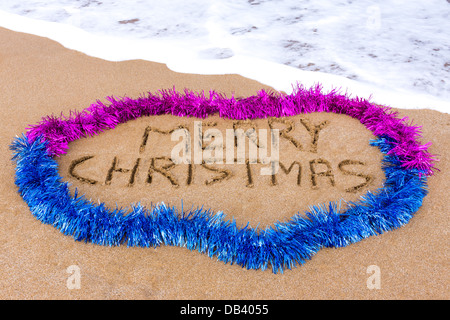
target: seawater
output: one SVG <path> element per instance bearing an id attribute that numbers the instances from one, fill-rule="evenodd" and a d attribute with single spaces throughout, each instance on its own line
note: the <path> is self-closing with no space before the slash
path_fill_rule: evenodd
<path id="1" fill-rule="evenodd" d="M 165 63 L 174 71 L 204 74 L 222 74 L 237 73 L 289 93 L 297 82 L 309 87 L 320 82 L 326 90 L 338 88 L 353 95 L 371 99 L 378 103 L 400 108 L 428 108 L 450 113 L 450 1 L 440 0 L 381 0 L 377 1 L 363 0 L 354 1 L 348 0 L 269 0 L 194 0 L 190 1 L 174 0 L 169 1 L 139 0 L 120 1 L 80 0 L 13 1 L 0 0 L 0 25 L 13 30 L 35 34 L 55 40 L 67 47 L 108 60 L 142 59 Z"/>

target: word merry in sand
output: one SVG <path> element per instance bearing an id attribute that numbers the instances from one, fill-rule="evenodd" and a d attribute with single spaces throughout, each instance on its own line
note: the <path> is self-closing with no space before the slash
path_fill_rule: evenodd
<path id="1" fill-rule="evenodd" d="M 187 126 L 180 125 L 170 130 L 163 130 L 150 126 L 146 127 L 140 143 L 139 154 L 131 168 L 124 168 L 119 165 L 119 156 L 114 156 L 105 175 L 104 184 L 109 186 L 116 174 L 125 174 L 129 175 L 127 186 L 132 186 L 136 184 L 138 170 L 145 170 L 144 184 L 151 185 L 156 174 L 163 177 L 174 187 L 193 185 L 198 170 L 208 173 L 210 177 L 200 182 L 206 185 L 214 185 L 239 176 L 248 188 L 254 187 L 256 180 L 253 165 L 269 165 L 260 169 L 260 174 L 270 176 L 266 179 L 271 186 L 279 185 L 279 175 L 296 174 L 296 185 L 301 187 L 303 179 L 307 178 L 309 186 L 313 189 L 318 189 L 321 178 L 327 186 L 336 186 L 336 172 L 346 175 L 360 177 L 361 183 L 345 189 L 346 192 L 356 192 L 370 184 L 373 180 L 373 176 L 354 170 L 355 167 L 365 166 L 364 162 L 357 160 L 345 159 L 340 161 L 334 168 L 329 161 L 320 157 L 307 161 L 300 159 L 285 164 L 279 158 L 279 138 L 285 139 L 299 151 L 317 153 L 320 131 L 330 123 L 326 121 L 316 124 L 311 124 L 307 119 L 300 119 L 300 122 L 309 134 L 311 140 L 305 143 L 300 141 L 293 136 L 294 122 L 288 119 L 268 118 L 268 125 L 270 129 L 271 155 L 267 156 L 267 130 L 259 128 L 259 135 L 256 134 L 256 126 L 250 121 L 239 120 L 233 122 L 233 129 L 226 129 L 225 144 L 222 133 L 218 128 L 209 128 L 204 133 L 202 127 L 215 127 L 218 123 L 212 122 L 204 124 L 198 121 L 194 122 L 193 138 L 194 154 L 193 160 L 191 153 L 191 135 Z M 146 167 L 142 168 L 143 159 L 142 155 L 147 147 L 150 133 L 162 134 L 171 136 L 171 141 L 179 141 L 171 150 L 171 156 L 159 156 L 145 157 Z M 69 174 L 83 183 L 96 184 L 100 181 L 78 174 L 76 168 L 96 156 L 90 155 L 73 160 L 69 168 Z M 245 143 L 246 137 L 249 142 L 249 156 L 245 155 Z M 246 170 L 234 170 L 236 165 L 244 165 Z M 284 128 L 276 129 L 274 124 L 284 124 Z M 182 175 L 178 169 L 182 166 L 186 167 Z M 251 126 L 247 131 L 242 130 L 246 126 Z M 224 159 L 223 153 L 224 149 L 226 154 Z"/>
<path id="2" fill-rule="evenodd" d="M 233 122 L 233 129 L 225 129 L 225 142 L 221 131 L 216 128 L 210 128 L 203 132 L 203 123 L 200 121 L 194 121 L 193 138 L 193 143 L 190 130 L 185 126 L 179 126 L 171 130 L 164 131 L 148 126 L 145 130 L 140 148 L 141 154 L 145 149 L 149 133 L 152 132 L 171 135 L 171 141 L 180 141 L 171 149 L 171 160 L 176 164 L 204 164 L 202 163 L 211 164 L 244 164 L 247 158 L 251 164 L 261 163 L 270 165 L 260 170 L 260 175 L 268 175 L 277 174 L 279 167 L 279 139 L 280 135 L 278 129 L 270 129 L 271 153 L 268 157 L 268 148 L 266 143 L 268 134 L 266 129 L 259 129 L 258 134 L 254 126 L 245 131 L 237 126 L 246 122 L 238 121 Z M 246 157 L 246 136 L 249 141 L 249 152 L 248 157 Z M 206 126 L 215 127 L 217 122 L 206 123 Z M 226 156 L 224 160 L 224 148 Z M 193 144 L 193 153 L 191 146 Z M 235 148 L 237 149 L 235 157 Z"/>

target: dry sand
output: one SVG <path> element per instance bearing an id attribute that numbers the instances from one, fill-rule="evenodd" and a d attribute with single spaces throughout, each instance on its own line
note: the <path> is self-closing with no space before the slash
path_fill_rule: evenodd
<path id="1" fill-rule="evenodd" d="M 1 127 L 2 164 L 0 198 L 0 299 L 345 299 L 448 299 L 448 199 L 450 116 L 436 111 L 426 110 L 399 110 L 400 114 L 423 126 L 423 142 L 431 141 L 430 153 L 440 155 L 439 172 L 429 179 L 429 194 L 414 218 L 405 227 L 338 249 L 324 249 L 303 265 L 275 276 L 271 271 L 250 271 L 234 265 L 226 265 L 198 252 L 176 247 L 145 248 L 107 247 L 77 242 L 35 219 L 18 193 L 14 181 L 14 168 L 8 147 L 14 137 L 22 133 L 29 124 L 35 124 L 45 115 L 84 109 L 95 101 L 110 95 L 136 97 L 145 92 L 172 88 L 223 92 L 228 96 L 248 96 L 268 87 L 237 75 L 204 76 L 171 72 L 165 65 L 144 61 L 109 62 L 69 50 L 50 40 L 0 28 L 0 107 L 4 115 Z M 69 152 L 59 159 L 61 176 L 92 199 L 98 199 L 112 206 L 141 201 L 146 204 L 162 201 L 177 205 L 182 195 L 186 206 L 204 205 L 215 210 L 224 210 L 229 218 L 235 217 L 239 223 L 269 225 L 278 220 L 284 220 L 313 204 L 339 199 L 354 200 L 366 192 L 381 186 L 384 177 L 380 167 L 381 154 L 367 143 L 374 136 L 356 120 L 333 114 L 314 114 L 294 117 L 296 137 L 310 148 L 310 138 L 299 118 L 307 119 L 313 123 L 329 122 L 320 134 L 316 152 L 297 151 L 288 140 L 281 141 L 280 159 L 288 164 L 298 160 L 302 165 L 301 185 L 297 184 L 297 172 L 279 173 L 276 187 L 270 179 L 255 174 L 253 187 L 249 189 L 246 165 L 232 165 L 233 177 L 212 185 L 205 184 L 215 173 L 202 167 L 196 168 L 193 183 L 186 184 L 187 166 L 173 169 L 180 186 L 175 189 L 168 179 L 156 174 L 151 184 L 145 180 L 152 157 L 166 155 L 170 138 L 156 135 L 150 137 L 156 146 L 143 154 L 138 153 L 143 131 L 148 125 L 166 130 L 182 123 L 192 127 L 192 120 L 170 116 L 143 118 L 118 126 L 115 130 L 71 143 Z M 337 166 L 344 159 L 363 160 L 366 165 L 359 169 L 374 179 L 358 193 L 346 193 L 346 188 L 361 183 L 361 178 L 342 175 Z M 127 186 L 128 176 L 118 173 L 108 186 L 103 182 L 115 156 L 123 167 L 131 168 L 137 157 L 142 158 L 134 186 Z M 317 189 L 312 188 L 308 162 L 318 158 L 327 159 L 335 176 L 334 187 L 327 178 L 319 178 Z M 92 161 L 77 167 L 77 173 L 100 182 L 94 185 L 85 184 L 68 173 L 72 161 L 86 155 L 95 155 Z M 67 289 L 68 266 L 78 265 L 81 276 L 81 289 Z M 381 289 L 369 289 L 367 283 L 371 264 L 380 267 Z M 212 117 L 206 121 L 217 122 L 217 128 L 224 130 L 232 125 L 231 121 Z M 267 120 L 257 120 L 254 124 L 259 128 L 267 128 Z"/>

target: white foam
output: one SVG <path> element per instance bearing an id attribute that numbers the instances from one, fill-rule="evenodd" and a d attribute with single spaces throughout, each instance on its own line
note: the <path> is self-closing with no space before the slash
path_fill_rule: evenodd
<path id="1" fill-rule="evenodd" d="M 325 90 L 338 88 L 355 96 L 366 98 L 372 97 L 371 101 L 397 108 L 416 109 L 431 109 L 443 112 L 450 113 L 450 102 L 443 97 L 421 92 L 417 93 L 402 86 L 387 88 L 376 75 L 356 65 L 354 69 L 360 69 L 360 74 L 367 74 L 365 78 L 357 81 L 344 76 L 317 71 L 306 71 L 250 54 L 245 50 L 240 50 L 235 38 L 230 36 L 215 19 L 209 18 L 206 24 L 208 32 L 204 34 L 200 33 L 193 38 L 183 39 L 151 37 L 138 38 L 111 35 L 89 32 L 69 24 L 34 19 L 0 10 L 0 26 L 16 31 L 38 35 L 57 41 L 67 48 L 77 50 L 91 56 L 113 61 L 120 61 L 134 59 L 140 59 L 164 63 L 173 71 L 185 73 L 210 74 L 238 74 L 270 86 L 277 90 L 290 93 L 294 84 L 299 83 L 308 87 L 318 83 L 322 84 Z M 328 25 L 336 16 L 320 21 L 319 25 Z M 74 14 L 80 9 L 72 7 L 66 7 L 65 11 Z M 218 6 L 208 14 L 212 17 L 220 11 L 222 7 Z"/>

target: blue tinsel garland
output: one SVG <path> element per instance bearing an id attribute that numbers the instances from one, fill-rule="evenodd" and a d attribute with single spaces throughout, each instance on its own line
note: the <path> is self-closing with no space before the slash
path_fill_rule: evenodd
<path id="1" fill-rule="evenodd" d="M 275 274 L 308 260 L 323 247 L 342 247 L 373 235 L 397 228 L 407 223 L 419 208 L 427 192 L 426 185 L 426 175 L 416 169 L 407 169 L 401 166 L 400 160 L 394 155 L 387 155 L 393 144 L 390 137 L 381 137 L 371 141 L 371 145 L 377 146 L 384 155 L 383 164 L 386 179 L 382 188 L 373 193 L 368 191 L 358 202 L 350 203 L 347 211 L 341 211 L 337 202 L 332 202 L 328 205 L 316 205 L 303 215 L 299 213 L 293 216 L 289 221 L 275 224 L 268 228 L 260 230 L 248 227 L 239 228 L 234 221 L 226 220 L 223 212 L 214 212 L 202 208 L 181 213 L 174 207 L 168 207 L 164 203 L 148 209 L 137 203 L 129 209 L 109 209 L 103 204 L 95 204 L 76 193 L 71 195 L 68 182 L 64 182 L 58 172 L 57 162 L 47 155 L 46 142 L 39 138 L 30 143 L 25 135 L 15 139 L 11 146 L 16 164 L 16 177 L 15 181 L 21 195 L 29 206 L 33 215 L 43 223 L 52 225 L 66 235 L 71 235 L 77 240 L 101 245 L 114 246 L 124 244 L 129 246 L 152 247 L 163 245 L 179 246 L 205 253 L 226 263 L 237 264 L 248 269 L 265 269 L 270 266 Z"/>

